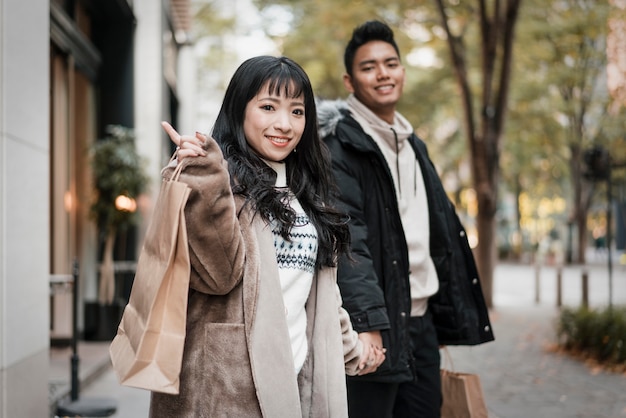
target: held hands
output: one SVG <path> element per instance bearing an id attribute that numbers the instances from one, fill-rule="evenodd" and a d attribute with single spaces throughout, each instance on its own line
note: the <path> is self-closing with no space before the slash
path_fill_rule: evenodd
<path id="1" fill-rule="evenodd" d="M 367 332 L 364 332 L 357 334 L 363 346 L 363 351 L 359 365 L 359 370 L 358 375 L 362 375 L 374 372 L 383 362 L 385 359 L 386 348 L 383 347 L 382 338 L 380 331 L 371 331 Z"/>
<path id="2" fill-rule="evenodd" d="M 177 156 L 178 162 L 181 162 L 184 158 L 189 157 L 206 156 L 206 153 L 202 147 L 206 140 L 206 136 L 198 132 L 195 133 L 195 136 L 181 135 L 167 122 L 163 121 L 161 124 L 163 128 L 170 138 L 177 146 Z"/>

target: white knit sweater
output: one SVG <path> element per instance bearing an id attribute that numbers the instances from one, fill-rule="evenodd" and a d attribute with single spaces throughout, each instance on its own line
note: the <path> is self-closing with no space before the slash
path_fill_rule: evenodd
<path id="1" fill-rule="evenodd" d="M 307 356 L 308 346 L 306 333 L 307 319 L 305 305 L 311 289 L 318 247 L 318 239 L 317 232 L 295 196 L 291 196 L 287 203 L 296 213 L 296 222 L 289 234 L 289 241 L 285 240 L 275 228 L 273 228 L 274 242 L 284 303 L 296 372 L 297 374 L 302 367 Z M 275 187 L 287 188 L 285 164 L 267 161 L 265 162 L 278 173 Z"/>

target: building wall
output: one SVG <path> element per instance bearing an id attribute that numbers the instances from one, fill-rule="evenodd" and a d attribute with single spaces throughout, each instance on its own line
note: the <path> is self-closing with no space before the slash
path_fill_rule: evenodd
<path id="1" fill-rule="evenodd" d="M 51 66 L 55 61 L 51 59 L 51 9 L 49 0 L 0 0 L 0 417 L 44 417 L 49 415 L 48 380 L 50 337 L 50 274 L 55 272 L 52 266 L 53 239 L 52 203 L 55 193 L 51 186 L 56 181 L 51 161 L 58 165 L 57 156 L 66 161 L 86 153 L 86 148 L 92 140 L 98 124 L 104 116 L 96 113 L 95 96 L 97 78 L 84 77 L 83 68 L 68 71 L 72 92 L 67 122 L 72 130 L 67 143 L 68 155 L 52 155 L 51 133 L 57 129 L 51 114 L 61 110 L 51 106 Z M 140 204 L 145 225 L 149 219 L 160 181 L 160 171 L 171 151 L 171 145 L 160 126 L 160 120 L 176 120 L 178 105 L 183 102 L 174 84 L 167 82 L 163 69 L 164 35 L 172 31 L 169 1 L 136 0 L 128 2 L 136 19 L 134 42 L 134 76 L 124 82 L 125 94 L 131 98 L 130 110 L 114 118 L 130 117 L 134 123 L 138 151 L 148 160 L 148 173 L 153 180 L 151 191 Z M 93 277 L 87 273 L 97 271 L 95 233 L 85 220 L 84 227 L 68 234 L 67 242 L 59 243 L 80 259 L 82 291 L 88 293 Z M 92 1 L 91 18 L 108 19 L 112 7 L 108 0 Z M 88 178 L 85 157 L 80 161 L 74 161 L 69 172 L 69 179 Z M 87 196 L 71 196 L 82 203 L 83 213 L 87 206 Z M 71 57 L 65 63 L 70 66 L 74 62 Z M 139 230 L 139 245 L 143 235 Z"/>
<path id="2" fill-rule="evenodd" d="M 167 118 L 166 85 L 164 78 L 163 61 L 164 28 L 166 23 L 164 12 L 166 2 L 150 0 L 135 0 L 133 4 L 134 10 L 137 20 L 135 31 L 135 74 L 134 78 L 135 102 L 135 129 L 137 150 L 147 161 L 147 172 L 152 180 L 148 191 L 139 203 L 139 208 L 143 222 L 139 236 L 143 237 L 161 182 L 159 174 L 169 150 L 166 146 L 164 133 L 160 125 L 161 121 Z"/>
<path id="3" fill-rule="evenodd" d="M 134 0 L 133 7 L 137 20 L 135 31 L 135 63 L 134 67 L 135 127 L 137 151 L 146 159 L 148 172 L 151 182 L 148 190 L 139 202 L 142 222 L 139 229 L 137 243 L 140 247 L 157 198 L 161 182 L 160 171 L 167 163 L 173 150 L 173 145 L 160 125 L 160 121 L 168 121 L 181 133 L 191 134 L 197 129 L 194 125 L 193 118 L 194 111 L 189 104 L 193 101 L 195 90 L 195 73 L 194 56 L 189 45 L 181 46 L 176 43 L 169 1 Z"/>
<path id="4" fill-rule="evenodd" d="M 48 181 L 49 159 L 49 7 L 47 0 L 0 0 L 0 287 L 0 417 L 43 417 L 48 415 L 48 381 L 41 376 L 47 376 L 49 339 L 48 330 L 49 284 L 49 211 Z"/>

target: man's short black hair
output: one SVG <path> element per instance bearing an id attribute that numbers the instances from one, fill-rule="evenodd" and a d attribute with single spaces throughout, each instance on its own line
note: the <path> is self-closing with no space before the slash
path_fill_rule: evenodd
<path id="1" fill-rule="evenodd" d="M 376 20 L 372 20 L 364 23 L 354 29 L 352 36 L 346 47 L 344 54 L 344 63 L 347 73 L 352 77 L 352 68 L 354 61 L 354 57 L 358 48 L 371 41 L 381 41 L 386 42 L 392 45 L 400 58 L 399 49 L 395 41 L 393 30 L 384 22 Z"/>

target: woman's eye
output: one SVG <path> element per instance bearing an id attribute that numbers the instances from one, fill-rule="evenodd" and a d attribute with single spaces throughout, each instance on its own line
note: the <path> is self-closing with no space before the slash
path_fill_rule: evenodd
<path id="1" fill-rule="evenodd" d="M 273 108 L 273 106 L 268 104 L 266 105 L 261 106 L 261 109 L 268 111 L 272 110 Z"/>
<path id="2" fill-rule="evenodd" d="M 292 112 L 296 115 L 297 115 L 301 116 L 304 115 L 304 110 L 302 109 L 296 109 Z"/>

